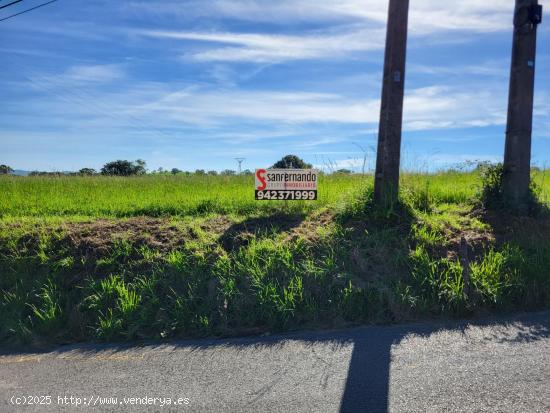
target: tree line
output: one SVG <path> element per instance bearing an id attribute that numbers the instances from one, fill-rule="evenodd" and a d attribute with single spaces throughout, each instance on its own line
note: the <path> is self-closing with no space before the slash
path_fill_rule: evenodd
<path id="1" fill-rule="evenodd" d="M 198 169 L 193 172 L 181 170 L 177 168 L 166 170 L 161 167 L 156 170 L 148 171 L 146 162 L 141 159 L 133 161 L 123 160 L 119 160 L 108 162 L 98 171 L 92 168 L 83 168 L 76 172 L 57 172 L 33 171 L 28 174 L 31 176 L 94 176 L 98 175 L 111 176 L 136 176 L 148 174 L 167 174 L 178 175 L 178 174 L 206 176 L 233 176 L 238 174 L 236 170 L 226 169 L 221 171 Z M 309 169 L 314 167 L 296 155 L 286 155 L 272 166 L 272 168 L 281 169 Z M 5 165 L 0 165 L 0 174 L 11 174 L 15 171 L 9 166 Z M 254 175 L 251 170 L 247 169 L 241 172 L 242 175 Z M 352 173 L 352 171 L 346 169 L 342 169 L 335 172 L 345 174 Z"/>

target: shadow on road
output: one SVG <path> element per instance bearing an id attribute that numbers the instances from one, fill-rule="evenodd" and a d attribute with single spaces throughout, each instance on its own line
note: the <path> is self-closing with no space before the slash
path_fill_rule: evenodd
<path id="1" fill-rule="evenodd" d="M 304 332 L 257 338 L 185 341 L 164 343 L 120 344 L 96 344 L 64 346 L 52 352 L 53 356 L 63 356 L 71 352 L 77 352 L 80 358 L 91 357 L 105 352 L 112 353 L 134 351 L 149 351 L 183 348 L 189 349 L 193 352 L 206 349 L 227 348 L 250 349 L 278 347 L 291 341 L 305 343 L 306 347 L 325 343 L 331 345 L 335 351 L 349 346 L 353 346 L 340 405 L 340 412 L 385 412 L 389 410 L 390 390 L 390 371 L 392 359 L 392 347 L 411 337 L 429 337 L 435 334 L 458 333 L 468 335 L 469 339 L 497 343 L 518 344 L 550 338 L 550 313 L 539 313 L 502 319 L 442 324 L 421 324 L 385 327 L 377 326 L 330 332 Z M 30 354 L 22 352 L 0 352 L 0 356 L 8 356 Z M 492 327 L 477 331 L 477 327 Z"/>
<path id="2" fill-rule="evenodd" d="M 388 411 L 391 356 L 391 346 L 400 342 L 405 332 L 393 332 L 380 330 L 374 334 L 355 338 L 352 356 L 350 361 L 344 394 L 343 394 L 340 407 L 340 412 L 383 412 Z"/>
<path id="3" fill-rule="evenodd" d="M 550 314 L 538 314 L 534 316 L 522 316 L 512 321 L 503 322 L 498 320 L 481 322 L 474 322 L 436 326 L 420 325 L 384 328 L 383 327 L 360 331 L 352 338 L 354 345 L 353 352 L 349 367 L 345 390 L 341 402 L 341 412 L 387 412 L 389 407 L 389 395 L 391 356 L 392 346 L 399 344 L 403 339 L 409 336 L 429 337 L 437 332 L 450 331 L 458 331 L 462 334 L 466 334 L 467 329 L 473 327 L 496 327 L 496 332 L 484 337 L 483 340 L 501 343 L 518 343 L 532 342 L 550 337 Z M 507 327 L 514 326 L 515 334 L 510 334 Z"/>

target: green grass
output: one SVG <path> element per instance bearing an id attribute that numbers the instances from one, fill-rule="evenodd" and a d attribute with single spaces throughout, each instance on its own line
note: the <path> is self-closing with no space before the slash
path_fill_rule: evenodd
<path id="1" fill-rule="evenodd" d="M 533 174 L 533 179 L 536 184 L 540 189 L 540 195 L 539 195 L 541 202 L 550 207 L 550 171 L 544 170 L 545 171 L 540 171 Z"/>
<path id="2" fill-rule="evenodd" d="M 71 216 L 99 217 L 166 216 L 202 215 L 206 213 L 234 214 L 245 214 L 282 208 L 283 203 L 263 203 L 254 201 L 254 178 L 249 176 L 230 177 L 210 176 L 174 176 L 158 175 L 126 178 L 108 177 L 0 177 L 0 217 L 38 217 Z M 319 201 L 311 203 L 299 202 L 291 202 L 287 206 L 290 210 L 307 211 L 332 203 L 364 179 L 351 176 L 332 176 L 321 178 L 319 194 Z"/>
<path id="3" fill-rule="evenodd" d="M 23 177 L 0 176 L 0 219 L 37 217 L 51 219 L 55 217 L 96 217 L 169 216 L 203 215 L 207 213 L 232 214 L 249 214 L 273 211 L 283 208 L 283 203 L 264 203 L 253 201 L 253 177 L 174 176 L 158 175 L 127 178 L 105 177 Z M 455 203 L 466 203 L 474 198 L 480 187 L 480 177 L 474 173 L 447 172 L 436 174 L 407 174 L 403 175 L 404 196 L 416 198 L 416 202 Z M 289 202 L 286 208 L 295 211 L 307 212 L 336 203 L 354 188 L 372 182 L 372 176 L 348 175 L 322 176 L 319 186 L 319 200 L 315 202 Z M 550 176 L 547 171 L 533 175 L 542 190 L 541 199 L 550 204 Z M 424 195 L 428 195 L 430 199 L 419 199 Z"/>
<path id="4" fill-rule="evenodd" d="M 372 205 L 372 178 L 359 176 L 324 176 L 320 184 L 320 200 L 312 203 L 261 203 L 253 201 L 253 183 L 250 177 L 149 176 L 134 178 L 79 177 L 43 178 L 0 177 L 0 343 L 15 345 L 103 340 L 157 339 L 261 333 L 300 328 L 335 327 L 368 323 L 388 323 L 437 317 L 464 317 L 494 312 L 535 310 L 550 307 L 550 219 L 546 210 L 539 218 L 520 218 L 504 215 L 479 214 L 480 177 L 474 173 L 449 172 L 431 175 L 404 174 L 400 204 L 386 212 Z M 539 186 L 541 203 L 549 203 L 550 181 L 545 172 L 533 175 Z M 468 282 L 458 256 L 461 236 L 469 240 Z"/>

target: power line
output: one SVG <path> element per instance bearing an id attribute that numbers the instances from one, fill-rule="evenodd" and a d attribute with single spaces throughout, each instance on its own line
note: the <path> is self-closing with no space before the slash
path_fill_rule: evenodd
<path id="1" fill-rule="evenodd" d="M 10 19 L 12 18 L 26 13 L 37 9 L 58 1 L 59 0 L 51 0 L 47 2 L 23 11 L 9 16 L 4 18 L 0 19 L 0 22 L 6 20 Z"/>
<path id="2" fill-rule="evenodd" d="M 24 0 L 16 0 L 8 4 L 1 6 L 0 5 L 0 9 L 3 9 L 10 6 L 18 3 Z"/>

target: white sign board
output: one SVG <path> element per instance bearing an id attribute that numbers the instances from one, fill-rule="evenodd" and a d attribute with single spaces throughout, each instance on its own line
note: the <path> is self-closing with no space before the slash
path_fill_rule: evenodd
<path id="1" fill-rule="evenodd" d="M 255 175 L 255 194 L 256 200 L 268 201 L 273 200 L 317 200 L 318 171 L 311 169 L 257 169 Z"/>

